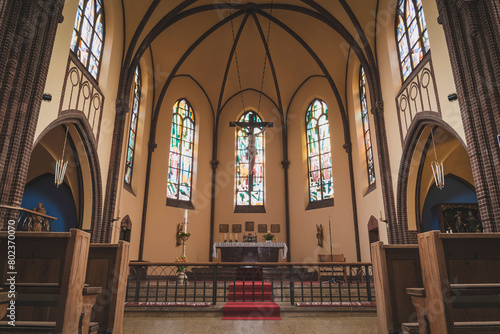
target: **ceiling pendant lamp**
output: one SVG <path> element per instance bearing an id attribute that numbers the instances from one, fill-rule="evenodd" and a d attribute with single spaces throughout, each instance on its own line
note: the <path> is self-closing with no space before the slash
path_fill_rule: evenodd
<path id="1" fill-rule="evenodd" d="M 436 187 L 440 189 L 441 191 L 444 187 L 444 168 L 443 161 L 438 160 L 435 146 L 434 137 L 433 135 L 434 131 L 431 131 L 432 142 L 434 151 L 435 160 L 431 162 L 431 167 L 433 174 Z"/>
<path id="2" fill-rule="evenodd" d="M 64 182 L 64 178 L 66 170 L 68 164 L 68 160 L 64 160 L 65 150 L 67 139 L 68 131 L 69 127 L 67 125 L 66 129 L 65 138 L 61 158 L 62 159 L 56 160 L 55 171 L 55 183 L 56 187 L 58 187 Z"/>

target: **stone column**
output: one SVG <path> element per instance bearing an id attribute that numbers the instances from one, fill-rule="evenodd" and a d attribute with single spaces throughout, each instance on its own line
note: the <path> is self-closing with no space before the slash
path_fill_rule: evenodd
<path id="1" fill-rule="evenodd" d="M 129 101 L 129 95 L 123 96 L 120 95 L 116 102 L 116 111 L 109 164 L 109 168 L 107 180 L 102 223 L 96 224 L 95 228 L 92 232 L 92 242 L 108 243 L 111 242 L 112 230 L 112 226 L 116 210 L 116 205 L 117 191 L 121 191 L 119 187 L 119 182 L 125 182 L 119 179 L 121 159 L 121 154 L 123 147 L 123 140 L 125 133 L 125 126 L 127 114 L 129 111 L 129 106 L 127 101 Z M 126 71 L 122 69 L 122 76 L 120 80 L 119 91 L 122 92 L 126 81 Z M 148 152 L 148 159 L 150 159 L 152 152 Z M 149 169 L 150 160 L 148 160 L 148 167 Z M 130 88 L 127 92 L 130 93 Z"/>
<path id="2" fill-rule="evenodd" d="M 51 57 L 58 23 L 62 22 L 62 10 L 65 0 L 3 0 L 0 5 L 0 160 L 0 203 L 6 205 L 19 206 L 22 200 L 26 179 L 39 112 Z M 0 212 L 0 221 L 5 222 L 6 212 Z"/>
<path id="3" fill-rule="evenodd" d="M 500 38 L 500 2 L 496 0 L 436 0 L 439 12 L 439 21 L 443 26 L 448 46 L 460 107 L 477 195 L 482 223 L 485 232 L 500 232 L 500 163 L 500 151 L 496 136 L 500 133 Z"/>
<path id="4" fill-rule="evenodd" d="M 397 222 L 397 218 L 394 193 L 393 188 L 388 146 L 384 115 L 384 104 L 381 99 L 372 104 L 371 111 L 374 119 L 376 140 L 378 152 L 379 164 L 382 192 L 384 203 L 385 221 L 386 219 L 388 239 L 390 244 L 403 244 L 407 242 L 407 234 L 408 228 Z"/>

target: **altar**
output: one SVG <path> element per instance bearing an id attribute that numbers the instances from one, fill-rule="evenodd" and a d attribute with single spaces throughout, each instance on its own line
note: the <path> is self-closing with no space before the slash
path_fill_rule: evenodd
<path id="1" fill-rule="evenodd" d="M 218 258 L 218 249 L 221 249 L 221 262 L 278 262 L 279 258 L 279 250 L 282 249 L 282 259 L 286 259 L 288 248 L 286 244 L 282 242 L 269 242 L 271 243 L 263 242 L 218 242 L 213 244 L 213 258 Z"/>

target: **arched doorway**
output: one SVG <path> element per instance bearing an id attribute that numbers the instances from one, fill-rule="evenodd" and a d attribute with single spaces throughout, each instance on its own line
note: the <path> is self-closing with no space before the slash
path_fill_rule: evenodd
<path id="1" fill-rule="evenodd" d="M 460 202 L 464 204 L 477 203 L 471 166 L 468 153 L 463 142 L 456 132 L 445 122 L 438 117 L 423 112 L 418 114 L 409 130 L 404 144 L 398 180 L 397 204 L 398 216 L 398 228 L 405 238 L 405 243 L 416 243 L 416 234 L 428 230 L 439 228 L 438 218 L 442 214 L 435 211 L 443 204 Z M 444 162 L 445 184 L 442 190 L 436 189 L 431 162 L 436 160 Z M 454 196 L 458 191 L 461 195 L 455 198 Z M 468 188 L 467 192 L 464 187 Z"/>
<path id="2" fill-rule="evenodd" d="M 27 182 L 47 172 L 54 173 L 55 160 L 61 158 L 66 129 L 68 129 L 68 139 L 65 156 L 69 160 L 64 181 L 70 188 L 73 196 L 78 216 L 76 227 L 92 232 L 92 242 L 102 242 L 100 231 L 102 227 L 102 183 L 96 143 L 92 132 L 83 114 L 77 111 L 67 111 L 49 125 L 39 136 L 34 144 L 28 174 Z"/>
<path id="3" fill-rule="evenodd" d="M 45 209 L 47 214 L 58 218 L 52 223 L 51 231 L 58 232 L 65 232 L 72 228 L 82 228 L 84 213 L 84 200 L 83 178 L 80 158 L 75 143 L 74 136 L 76 132 L 74 126 L 62 124 L 55 127 L 38 140 L 32 151 L 23 198 L 21 206 L 26 209 L 33 209 L 40 205 Z M 66 142 L 64 159 L 68 161 L 64 181 L 60 186 L 54 184 L 55 161 L 61 159 L 65 140 Z"/>
<path id="4" fill-rule="evenodd" d="M 132 223 L 128 214 L 122 220 L 120 226 L 120 236 L 119 240 L 130 242 L 131 238 L 131 233 Z"/>

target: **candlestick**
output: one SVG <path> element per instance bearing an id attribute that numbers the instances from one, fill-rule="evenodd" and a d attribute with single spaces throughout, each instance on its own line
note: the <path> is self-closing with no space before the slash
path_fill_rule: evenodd
<path id="1" fill-rule="evenodd" d="M 184 217 L 185 221 L 187 221 L 188 215 L 188 210 L 186 209 L 184 213 Z"/>
<path id="2" fill-rule="evenodd" d="M 235 242 L 239 241 L 238 240 L 238 236 L 239 235 L 235 234 Z"/>
<path id="3" fill-rule="evenodd" d="M 227 239 L 227 235 L 228 234 L 224 233 L 224 241 L 228 240 Z"/>

